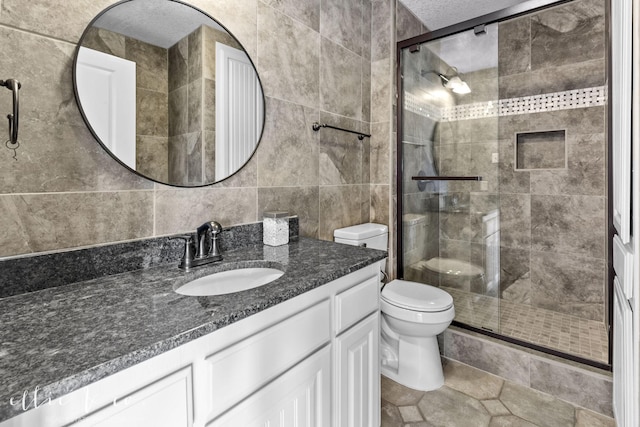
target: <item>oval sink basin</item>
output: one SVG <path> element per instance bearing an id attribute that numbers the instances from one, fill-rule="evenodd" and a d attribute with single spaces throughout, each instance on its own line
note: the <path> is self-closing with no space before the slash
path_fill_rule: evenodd
<path id="1" fill-rule="evenodd" d="M 244 268 L 224 271 L 205 276 L 187 283 L 176 289 L 175 292 L 183 295 L 194 296 L 209 296 L 227 294 L 255 288 L 269 283 L 277 279 L 285 273 L 279 269 L 271 268 L 260 268 Z"/>

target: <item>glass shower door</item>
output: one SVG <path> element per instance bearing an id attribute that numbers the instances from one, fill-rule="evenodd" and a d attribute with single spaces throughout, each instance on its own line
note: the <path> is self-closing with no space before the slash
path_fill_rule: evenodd
<path id="1" fill-rule="evenodd" d="M 456 320 L 472 326 L 498 332 L 499 326 L 500 228 L 498 185 L 498 116 L 497 111 L 498 89 L 497 23 L 485 27 L 483 32 L 470 30 L 403 50 L 401 60 L 403 106 L 401 136 L 403 194 L 402 199 L 402 275 L 405 279 L 441 287 L 453 296 L 456 309 Z"/>

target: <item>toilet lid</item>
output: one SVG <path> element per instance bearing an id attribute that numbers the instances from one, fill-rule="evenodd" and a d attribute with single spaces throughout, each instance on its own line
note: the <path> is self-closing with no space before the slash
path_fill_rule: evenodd
<path id="1" fill-rule="evenodd" d="M 453 306 L 453 299 L 451 295 L 443 290 L 433 286 L 420 283 L 401 280 L 393 280 L 384 286 L 380 297 L 389 303 L 399 307 L 417 311 L 428 312 L 434 312 L 446 310 Z"/>

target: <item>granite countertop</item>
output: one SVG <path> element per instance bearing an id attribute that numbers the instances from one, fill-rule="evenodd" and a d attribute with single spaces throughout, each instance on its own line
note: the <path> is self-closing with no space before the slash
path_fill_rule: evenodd
<path id="1" fill-rule="evenodd" d="M 156 267 L 124 273 L 8 297 L 0 299 L 0 379 L 0 422 L 22 413 L 23 395 L 27 405 L 32 402 L 36 389 L 39 403 L 48 398 L 54 399 L 143 361 L 385 258 L 387 252 L 304 238 L 279 248 L 258 245 L 227 252 L 222 262 L 196 268 L 189 272 L 180 271 L 176 265 Z M 247 291 L 212 297 L 195 297 L 179 295 L 173 289 L 193 279 L 226 269 L 259 264 L 264 267 L 265 262 L 285 271 L 285 275 L 272 283 Z"/>

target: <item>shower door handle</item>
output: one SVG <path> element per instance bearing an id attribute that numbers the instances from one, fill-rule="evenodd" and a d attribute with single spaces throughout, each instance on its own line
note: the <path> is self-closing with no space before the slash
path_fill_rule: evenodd
<path id="1" fill-rule="evenodd" d="M 411 180 L 422 181 L 428 181 L 426 180 L 433 181 L 482 181 L 482 176 L 413 176 Z"/>

